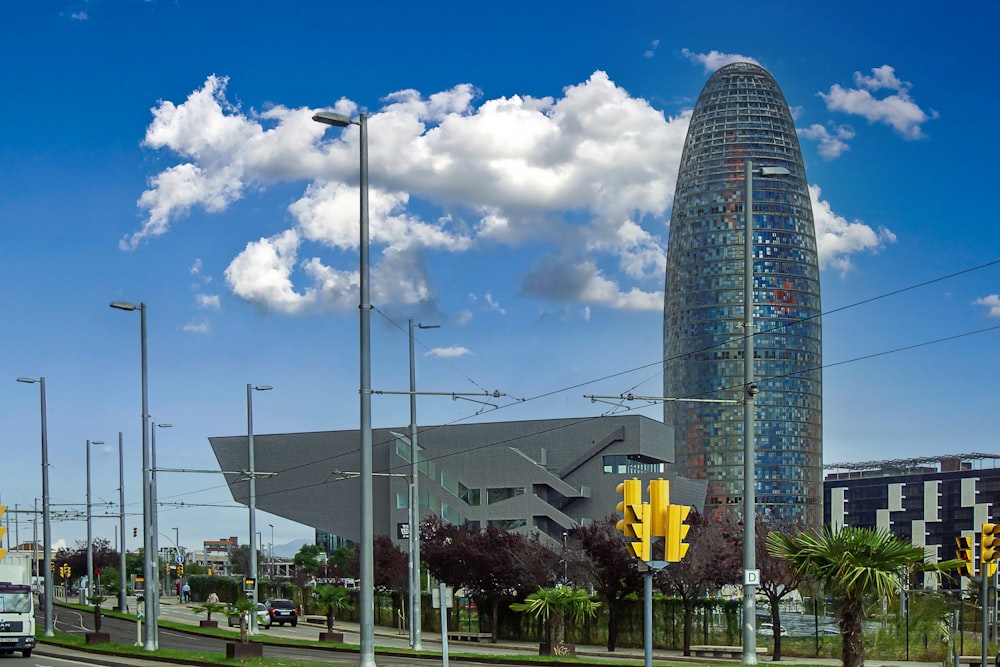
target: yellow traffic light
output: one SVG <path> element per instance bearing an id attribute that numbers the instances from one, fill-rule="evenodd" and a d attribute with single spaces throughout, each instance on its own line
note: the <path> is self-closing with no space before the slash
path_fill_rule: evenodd
<path id="1" fill-rule="evenodd" d="M 984 522 L 982 526 L 981 536 L 980 563 L 989 563 L 997 560 L 1000 555 L 1000 525 Z"/>
<path id="2" fill-rule="evenodd" d="M 615 489 L 624 497 L 617 505 L 617 511 L 623 513 L 623 519 L 617 523 L 617 529 L 623 533 L 628 541 L 628 548 L 631 555 L 646 561 L 650 560 L 650 539 L 649 526 L 644 524 L 648 514 L 648 505 L 642 503 L 642 493 L 640 480 L 636 479 L 622 481 Z"/>
<path id="3" fill-rule="evenodd" d="M 960 575 L 970 577 L 974 576 L 975 572 L 973 538 L 970 536 L 955 537 L 957 546 L 956 553 L 956 557 L 964 562 L 958 569 Z"/>
<path id="4" fill-rule="evenodd" d="M 665 552 L 665 560 L 669 562 L 679 562 L 685 557 L 690 545 L 684 542 L 691 527 L 685 523 L 691 510 L 689 506 L 683 505 L 669 504 Z"/>
<path id="5" fill-rule="evenodd" d="M 646 523 L 649 527 L 650 537 L 665 537 L 667 533 L 667 518 L 669 502 L 669 481 L 661 478 L 649 482 L 648 488 L 649 502 L 649 517 Z"/>

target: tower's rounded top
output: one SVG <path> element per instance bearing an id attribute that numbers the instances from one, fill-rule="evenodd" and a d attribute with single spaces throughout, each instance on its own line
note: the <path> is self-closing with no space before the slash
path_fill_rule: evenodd
<path id="1" fill-rule="evenodd" d="M 712 76 L 740 73 L 744 73 L 765 74 L 771 76 L 767 70 L 758 64 L 744 61 L 745 62 L 737 62 L 728 64 L 718 69 Z"/>

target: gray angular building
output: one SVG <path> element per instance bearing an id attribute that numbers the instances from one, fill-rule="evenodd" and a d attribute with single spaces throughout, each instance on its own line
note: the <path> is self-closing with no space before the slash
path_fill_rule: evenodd
<path id="1" fill-rule="evenodd" d="M 420 517 L 434 514 L 451 523 L 533 532 L 560 542 L 564 531 L 614 513 L 618 501 L 617 484 L 627 477 L 671 479 L 671 502 L 703 507 L 706 482 L 676 478 L 664 471 L 673 460 L 672 429 L 641 415 L 625 415 L 587 418 L 485 423 L 422 427 L 419 433 Z M 348 431 L 254 435 L 256 473 L 274 473 L 256 478 L 256 507 L 350 541 L 360 540 L 359 431 Z M 373 429 L 373 485 L 374 533 L 390 535 L 398 545 L 404 544 L 403 526 L 408 523 L 409 426 Z M 210 443 L 222 471 L 244 471 L 248 465 L 247 436 L 210 437 Z M 247 475 L 230 472 L 225 477 L 235 501 L 249 505 Z"/>
<path id="2" fill-rule="evenodd" d="M 753 178 L 753 284 L 756 397 L 756 499 L 760 512 L 818 525 L 822 519 L 822 377 L 820 285 L 816 238 L 808 186 L 793 120 L 776 80 L 763 68 L 748 62 L 723 66 L 709 78 L 696 103 L 684 145 L 670 223 L 665 286 L 664 319 L 664 397 L 741 400 L 743 388 L 744 254 L 745 160 L 752 160 L 755 167 L 784 167 L 790 176 Z M 708 481 L 707 510 L 740 509 L 743 501 L 743 403 L 666 402 L 663 421 L 674 428 L 678 474 Z"/>

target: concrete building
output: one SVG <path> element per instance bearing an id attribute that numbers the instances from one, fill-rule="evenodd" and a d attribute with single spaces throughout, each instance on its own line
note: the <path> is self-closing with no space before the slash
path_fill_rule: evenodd
<path id="1" fill-rule="evenodd" d="M 756 397 L 755 488 L 758 511 L 818 526 L 822 515 L 822 382 L 820 276 L 811 200 L 793 118 L 774 78 L 757 64 L 735 62 L 716 71 L 703 88 L 692 114 L 679 169 L 669 231 L 664 302 L 664 397 L 738 400 L 736 404 L 665 402 L 663 422 L 674 427 L 678 474 L 708 481 L 707 510 L 741 509 L 744 495 L 743 461 L 744 311 L 744 258 L 745 162 L 750 159 L 755 167 L 784 167 L 788 176 L 756 176 L 753 181 L 754 307 L 754 373 L 760 392 Z"/>
<path id="2" fill-rule="evenodd" d="M 637 415 L 588 418 L 486 423 L 423 427 L 419 434 L 420 516 L 438 515 L 450 523 L 538 533 L 560 543 L 565 530 L 614 513 L 619 498 L 615 487 L 627 477 L 671 479 L 671 502 L 703 507 L 706 482 L 687 480 L 664 472 L 673 459 L 672 430 L 657 421 Z M 255 435 L 256 507 L 344 539 L 358 541 L 360 529 L 359 434 L 356 430 L 327 432 Z M 404 527 L 408 522 L 409 426 L 373 430 L 373 466 L 374 534 L 387 534 L 400 546 L 404 545 Z M 246 470 L 248 463 L 246 435 L 209 438 L 222 471 Z M 235 501 L 249 505 L 249 483 L 246 475 L 228 474 L 226 478 Z"/>

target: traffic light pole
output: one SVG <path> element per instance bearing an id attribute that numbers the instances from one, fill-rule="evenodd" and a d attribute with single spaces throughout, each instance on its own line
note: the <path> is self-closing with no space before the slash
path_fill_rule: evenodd
<path id="1" fill-rule="evenodd" d="M 982 623 L 981 632 L 981 657 L 982 662 L 981 667 L 988 667 L 988 632 L 989 628 L 988 613 L 988 593 L 989 587 L 988 564 L 985 562 L 981 562 L 981 570 L 980 574 L 981 584 L 980 598 Z"/>

